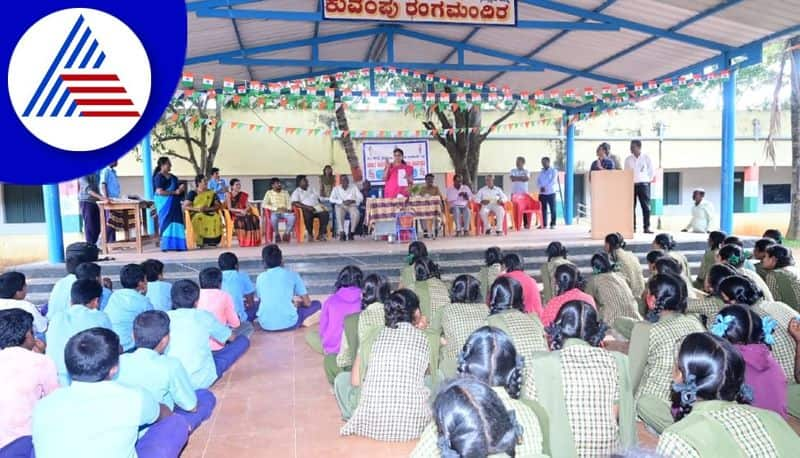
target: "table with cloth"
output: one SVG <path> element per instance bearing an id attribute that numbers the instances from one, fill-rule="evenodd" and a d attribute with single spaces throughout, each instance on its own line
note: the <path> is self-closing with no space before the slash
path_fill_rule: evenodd
<path id="1" fill-rule="evenodd" d="M 442 199 L 438 196 L 414 196 L 407 198 L 402 196 L 397 198 L 367 198 L 366 203 L 365 225 L 374 230 L 374 235 L 381 235 L 394 234 L 396 215 L 404 211 L 414 212 L 415 223 L 420 220 L 434 219 L 434 227 L 437 227 L 442 217 Z M 378 226 L 385 227 L 382 231 Z"/>

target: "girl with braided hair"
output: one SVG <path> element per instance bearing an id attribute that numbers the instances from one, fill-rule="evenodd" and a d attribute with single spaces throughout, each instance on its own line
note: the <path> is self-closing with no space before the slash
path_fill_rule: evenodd
<path id="1" fill-rule="evenodd" d="M 536 387 L 537 399 L 547 413 L 549 421 L 550 454 L 554 457 L 608 456 L 636 445 L 635 411 L 632 388 L 629 377 L 628 359 L 625 355 L 600 348 L 608 328 L 591 305 L 582 301 L 571 301 L 562 306 L 553 324 L 548 327 L 552 351 L 548 353 L 538 353 L 526 363 L 536 375 Z"/>
<path id="2" fill-rule="evenodd" d="M 642 268 L 638 258 L 635 254 L 625 250 L 626 244 L 622 234 L 618 233 L 608 234 L 605 238 L 604 249 L 612 263 L 618 265 L 618 270 L 628 284 L 635 297 L 640 297 L 645 289 L 645 281 Z"/>
<path id="3" fill-rule="evenodd" d="M 773 245 L 767 248 L 767 249 L 761 265 L 765 272 L 764 279 L 775 300 L 786 304 L 796 310 L 800 310 L 800 275 L 795 265 L 792 253 L 789 249 L 781 245 Z"/>
<path id="4" fill-rule="evenodd" d="M 404 266 L 401 270 L 399 288 L 413 288 L 415 281 L 415 268 L 414 266 L 417 260 L 428 257 L 428 252 L 427 247 L 423 241 L 412 241 L 408 247 L 408 252 L 404 260 Z"/>
<path id="5" fill-rule="evenodd" d="M 694 288 L 692 283 L 683 270 L 684 269 L 680 262 L 668 255 L 666 255 L 656 260 L 654 264 L 655 274 L 670 274 L 685 279 L 687 290 L 687 297 L 689 300 L 697 298 L 698 292 Z"/>
<path id="6" fill-rule="evenodd" d="M 451 303 L 444 308 L 442 315 L 442 333 L 439 364 L 438 363 L 440 379 L 452 377 L 456 374 L 458 354 L 471 334 L 482 326 L 488 316 L 488 309 L 480 292 L 480 284 L 475 277 L 468 275 L 459 275 L 453 282 L 450 295 Z"/>
<path id="7" fill-rule="evenodd" d="M 480 281 L 481 289 L 481 296 L 484 301 L 487 296 L 488 291 L 494 281 L 502 272 L 502 260 L 504 256 L 502 250 L 497 246 L 487 248 L 484 254 L 484 264 L 480 269 L 478 279 Z"/>
<path id="8" fill-rule="evenodd" d="M 785 457 L 796 456 L 800 445 L 800 438 L 778 414 L 747 405 L 752 401 L 752 391 L 745 383 L 745 363 L 738 351 L 726 340 L 707 333 L 692 333 L 682 341 L 677 357 L 677 368 L 671 390 L 672 410 L 676 422 L 665 430 L 659 439 L 657 452 L 667 458 L 696 458 L 708 456 L 738 457 L 743 456 Z"/>
<path id="9" fill-rule="evenodd" d="M 547 424 L 543 408 L 536 402 L 520 398 L 524 375 L 524 359 L 518 354 L 509 336 L 499 329 L 485 326 L 477 330 L 468 338 L 458 358 L 458 376 L 473 378 L 491 387 L 498 396 L 507 410 L 515 412 L 516 418 L 522 428 L 522 436 L 515 452 L 520 456 L 537 456 L 545 453 L 546 431 L 542 431 L 542 426 Z M 436 456 L 436 430 L 433 422 L 424 431 L 411 457 L 427 457 Z"/>
<path id="10" fill-rule="evenodd" d="M 738 275 L 736 269 L 726 264 L 715 264 L 709 271 L 704 280 L 704 293 L 693 299 L 688 300 L 686 313 L 695 316 L 706 326 L 710 326 L 718 312 L 725 306 L 725 302 L 720 295 L 719 290 L 719 286 L 725 278 Z"/>
<path id="11" fill-rule="evenodd" d="M 545 251 L 547 258 L 547 262 L 540 267 L 540 272 L 542 284 L 542 300 L 546 305 L 553 297 L 557 295 L 557 285 L 555 279 L 555 273 L 558 268 L 563 265 L 575 265 L 567 259 L 567 248 L 561 242 L 555 241 L 549 244 Z"/>
<path id="12" fill-rule="evenodd" d="M 718 251 L 726 237 L 726 233 L 719 231 L 711 231 L 708 236 L 708 246 L 705 252 L 695 280 L 692 285 L 698 289 L 702 289 L 704 284 L 705 277 L 706 277 L 710 268 L 717 262 L 716 257 Z"/>
<path id="13" fill-rule="evenodd" d="M 717 259 L 718 263 L 723 263 L 735 268 L 738 274 L 748 277 L 764 294 L 765 300 L 771 301 L 775 300 L 772 294 L 764 280 L 756 271 L 750 270 L 744 267 L 747 256 L 742 248 L 734 244 L 722 246 L 717 254 Z"/>
<path id="14" fill-rule="evenodd" d="M 670 412 L 670 390 L 672 373 L 678 344 L 685 336 L 694 332 L 704 332 L 705 328 L 696 317 L 685 314 L 687 306 L 686 282 L 682 278 L 667 274 L 657 274 L 648 281 L 649 294 L 647 300 L 649 310 L 647 320 L 636 324 L 631 334 L 629 355 L 631 380 L 636 397 L 638 415 L 647 425 L 659 433 L 673 422 Z"/>
<path id="15" fill-rule="evenodd" d="M 666 255 L 672 257 L 682 265 L 682 274 L 688 281 L 690 285 L 692 281 L 690 277 L 690 267 L 687 258 L 681 253 L 674 250 L 677 248 L 677 244 L 672 236 L 666 233 L 659 233 L 654 239 L 652 243 L 653 249 L 659 249 L 664 251 Z"/>
<path id="16" fill-rule="evenodd" d="M 585 283 L 579 270 L 574 264 L 565 264 L 556 268 L 554 275 L 556 295 L 547 303 L 541 318 L 544 326 L 550 325 L 555 319 L 561 307 L 568 302 L 578 300 L 586 302 L 596 308 L 595 300 L 592 296 L 584 292 Z"/>
<path id="17" fill-rule="evenodd" d="M 628 339 L 635 322 L 639 322 L 642 318 L 638 310 L 638 305 L 634 294 L 622 276 L 616 271 L 616 267 L 607 253 L 597 253 L 591 259 L 593 274 L 588 280 L 585 291 L 594 298 L 599 314 L 606 323 L 612 323 L 615 329 Z"/>
<path id="18" fill-rule="evenodd" d="M 385 324 L 384 305 L 390 294 L 390 283 L 386 276 L 374 273 L 367 275 L 364 279 L 361 291 L 361 311 L 347 316 L 344 323 L 344 331 L 341 342 L 340 351 L 336 359 L 337 366 L 345 370 L 349 371 L 352 365 L 360 345 L 373 330 L 382 328 Z"/>

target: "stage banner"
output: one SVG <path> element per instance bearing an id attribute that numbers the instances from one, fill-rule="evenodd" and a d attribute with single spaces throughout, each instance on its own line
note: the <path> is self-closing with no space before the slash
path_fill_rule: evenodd
<path id="1" fill-rule="evenodd" d="M 513 26 L 517 25 L 517 0 L 323 0 L 324 6 L 324 19 L 374 21 L 474 24 L 485 26 L 492 25 Z"/>
<path id="2" fill-rule="evenodd" d="M 403 149 L 405 162 L 414 168 L 414 182 L 423 182 L 426 174 L 430 172 L 428 142 L 425 140 L 414 140 L 412 141 L 380 142 L 362 142 L 363 161 L 365 172 L 365 178 L 370 181 L 373 185 L 383 185 L 385 180 L 383 176 L 386 160 L 393 160 L 393 149 L 398 148 Z"/>

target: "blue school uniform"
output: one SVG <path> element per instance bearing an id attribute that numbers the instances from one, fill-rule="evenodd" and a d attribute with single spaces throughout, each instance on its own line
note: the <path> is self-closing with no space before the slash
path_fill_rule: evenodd
<path id="1" fill-rule="evenodd" d="M 242 291 L 245 296 L 256 292 L 256 288 L 251 280 L 249 275 L 245 272 L 237 271 L 241 282 L 242 287 Z"/>
<path id="2" fill-rule="evenodd" d="M 179 360 L 172 357 L 160 354 L 151 349 L 143 348 L 138 348 L 133 352 L 120 355 L 119 370 L 116 381 L 124 385 L 143 389 L 147 391 L 159 402 L 173 410 L 176 405 L 184 410 L 191 411 L 197 406 L 197 396 L 186 371 Z"/>
<path id="3" fill-rule="evenodd" d="M 209 337 L 221 342 L 226 342 L 232 333 L 231 329 L 221 323 L 209 312 L 203 310 L 182 308 L 167 312 L 170 318 L 170 342 L 164 354 L 179 360 L 188 373 L 193 389 L 205 389 L 211 386 L 217 379 L 216 367 L 209 344 Z"/>
<path id="4" fill-rule="evenodd" d="M 233 301 L 234 308 L 238 317 L 241 322 L 247 321 L 247 315 L 245 310 L 244 297 L 245 293 L 243 289 L 245 285 L 242 284 L 242 277 L 240 276 L 238 271 L 232 270 L 222 271 L 223 279 L 221 289 L 230 295 Z"/>
<path id="5" fill-rule="evenodd" d="M 76 280 L 76 276 L 73 274 L 69 274 L 56 282 L 52 288 L 48 302 L 47 316 L 50 317 L 54 316 L 58 313 L 68 309 L 71 304 L 71 289 L 73 284 Z"/>
<path id="6" fill-rule="evenodd" d="M 151 303 L 154 309 L 166 312 L 172 310 L 171 297 L 171 292 L 172 284 L 170 283 L 158 280 L 153 282 L 148 282 L 147 292 L 146 296 Z"/>
<path id="7" fill-rule="evenodd" d="M 101 298 L 100 299 L 99 310 L 104 310 L 107 305 L 110 298 L 112 294 L 112 290 L 111 290 L 107 288 L 103 287 L 102 290 Z"/>
<path id="8" fill-rule="evenodd" d="M 153 306 L 147 298 L 134 289 L 122 289 L 113 292 L 108 304 L 104 311 L 108 316 L 111 321 L 112 328 L 119 338 L 124 351 L 128 351 L 134 347 L 133 334 L 133 322 L 138 315 L 145 311 L 153 310 Z"/>
<path id="9" fill-rule="evenodd" d="M 75 457 L 87 458 L 136 457 L 135 445 L 138 438 L 140 426 L 154 423 L 159 418 L 160 410 L 158 402 L 143 390 L 127 387 L 111 381 L 103 381 L 96 383 L 75 382 L 69 387 L 58 389 L 38 402 L 34 409 L 32 423 L 33 442 L 37 458 L 52 458 Z"/>
<path id="10" fill-rule="evenodd" d="M 51 318 L 46 334 L 47 343 L 46 350 L 46 355 L 52 358 L 56 365 L 58 372 L 59 383 L 63 386 L 69 386 L 70 380 L 64 359 L 64 352 L 66 344 L 71 337 L 82 331 L 97 327 L 112 329 L 111 321 L 104 312 L 87 308 L 83 305 L 73 305 L 63 312 L 57 314 Z"/>
<path id="11" fill-rule="evenodd" d="M 266 330 L 282 330 L 290 328 L 297 324 L 298 316 L 297 309 L 292 302 L 293 296 L 302 296 L 307 294 L 306 287 L 298 274 L 283 267 L 274 267 L 260 274 L 257 278 L 256 285 L 257 293 L 261 300 L 257 314 L 257 318 L 261 327 Z"/>

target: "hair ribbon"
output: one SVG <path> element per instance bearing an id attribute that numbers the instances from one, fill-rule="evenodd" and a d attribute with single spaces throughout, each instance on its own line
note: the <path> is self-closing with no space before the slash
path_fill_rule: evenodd
<path id="1" fill-rule="evenodd" d="M 715 335 L 722 338 L 734 320 L 734 316 L 732 315 L 723 316 L 718 314 L 713 324 L 710 328 L 710 332 Z"/>
<path id="2" fill-rule="evenodd" d="M 776 320 L 769 316 L 763 316 L 762 319 L 762 323 L 764 338 L 764 342 L 768 345 L 775 345 L 775 339 L 773 334 L 775 330 L 779 324 Z"/>
<path id="3" fill-rule="evenodd" d="M 688 374 L 685 378 L 685 383 L 673 383 L 673 388 L 675 392 L 680 394 L 681 401 L 681 405 L 685 406 L 693 404 L 697 398 L 697 391 L 696 376 L 693 374 Z"/>

